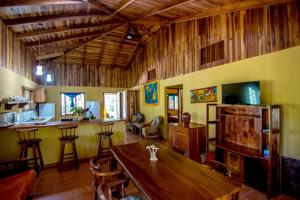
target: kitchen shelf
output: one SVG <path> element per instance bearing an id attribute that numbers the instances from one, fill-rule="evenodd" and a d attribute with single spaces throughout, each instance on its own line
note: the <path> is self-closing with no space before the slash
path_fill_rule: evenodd
<path id="1" fill-rule="evenodd" d="M 18 105 L 19 108 L 22 108 L 29 103 L 33 103 L 33 101 L 24 101 L 20 102 L 12 101 L 0 101 L 0 107 L 3 103 L 5 105 L 5 109 L 8 110 L 12 109 L 12 107 Z"/>

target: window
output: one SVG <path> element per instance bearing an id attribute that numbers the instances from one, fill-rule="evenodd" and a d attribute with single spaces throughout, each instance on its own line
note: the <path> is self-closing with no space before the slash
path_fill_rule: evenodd
<path id="1" fill-rule="evenodd" d="M 61 116 L 68 115 L 72 114 L 71 110 L 76 106 L 76 107 L 80 107 L 84 108 L 84 99 L 85 101 L 84 93 L 61 93 Z"/>
<path id="2" fill-rule="evenodd" d="M 169 110 L 178 110 L 178 95 L 170 95 L 168 96 L 169 100 Z"/>
<path id="3" fill-rule="evenodd" d="M 120 96 L 116 93 L 104 93 L 104 118 L 118 118 L 120 113 L 120 98 L 117 96 Z"/>
<path id="4" fill-rule="evenodd" d="M 104 118 L 123 118 L 123 120 L 126 116 L 126 93 L 124 92 L 120 92 L 116 93 L 104 93 Z"/>

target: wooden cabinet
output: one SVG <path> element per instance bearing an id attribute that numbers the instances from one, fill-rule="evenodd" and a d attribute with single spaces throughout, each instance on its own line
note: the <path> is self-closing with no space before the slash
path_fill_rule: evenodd
<path id="1" fill-rule="evenodd" d="M 177 149 L 180 151 L 185 155 L 191 159 L 200 162 L 200 155 L 205 149 L 205 125 L 193 123 L 189 123 L 189 127 L 184 127 L 183 123 L 171 123 L 168 125 L 169 131 L 169 147 L 172 149 Z"/>
<path id="2" fill-rule="evenodd" d="M 45 89 L 41 88 L 37 88 L 39 89 L 35 89 L 34 92 L 34 102 L 37 103 L 45 103 L 46 101 L 46 93 Z"/>
<path id="3" fill-rule="evenodd" d="M 280 121 L 280 106 L 276 105 L 256 106 L 230 105 L 224 105 L 208 104 L 207 107 L 207 147 L 206 152 L 210 155 L 212 150 L 215 150 L 215 158 L 219 161 L 224 162 L 230 169 L 233 175 L 242 182 L 267 190 L 269 195 L 278 191 L 279 180 L 280 146 Z M 212 137 L 210 131 L 212 126 L 215 126 L 215 137 Z M 215 109 L 215 115 L 214 120 L 210 115 L 212 107 Z"/>

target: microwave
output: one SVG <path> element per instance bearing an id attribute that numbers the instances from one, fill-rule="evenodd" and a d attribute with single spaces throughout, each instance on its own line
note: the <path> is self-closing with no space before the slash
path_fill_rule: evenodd
<path id="1" fill-rule="evenodd" d="M 17 116 L 16 112 L 9 112 L 5 113 L 0 113 L 0 127 L 6 127 L 10 126 L 14 124 L 16 120 L 16 114 Z"/>

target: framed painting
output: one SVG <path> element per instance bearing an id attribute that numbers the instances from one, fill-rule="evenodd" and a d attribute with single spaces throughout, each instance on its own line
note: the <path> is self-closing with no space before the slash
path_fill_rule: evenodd
<path id="1" fill-rule="evenodd" d="M 159 85 L 159 81 L 154 81 L 156 82 L 151 82 L 144 85 L 144 100 L 145 104 L 150 105 L 158 105 L 159 103 L 159 89 L 160 91 Z"/>
<path id="2" fill-rule="evenodd" d="M 217 87 L 215 86 L 211 87 L 209 87 L 200 89 L 192 90 L 190 92 L 191 103 L 201 103 L 212 102 L 216 102 L 217 100 Z"/>

